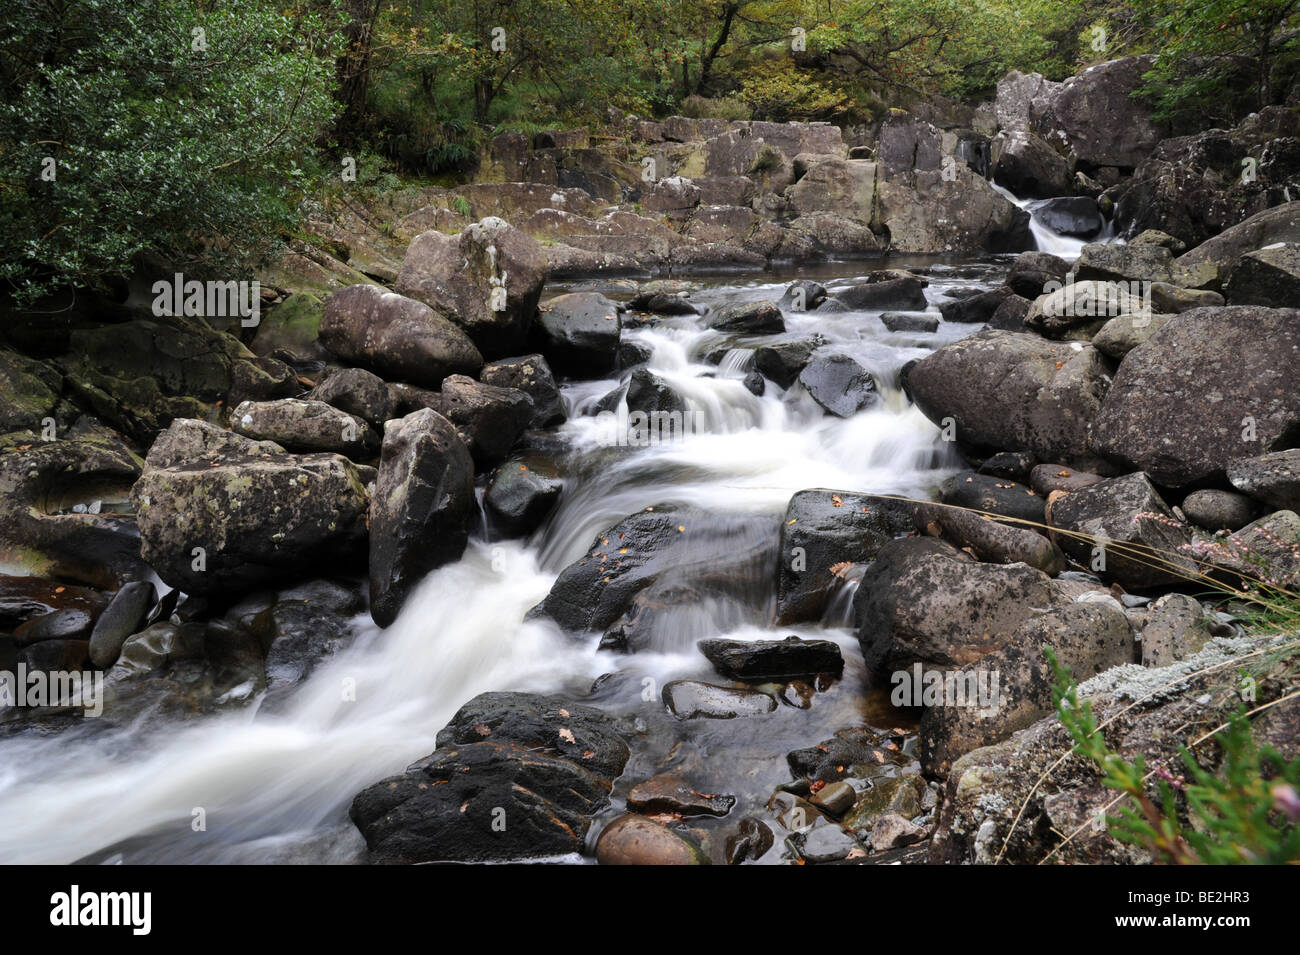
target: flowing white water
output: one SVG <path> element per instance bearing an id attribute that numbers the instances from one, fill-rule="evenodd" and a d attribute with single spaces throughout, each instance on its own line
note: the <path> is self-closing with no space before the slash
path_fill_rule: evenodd
<path id="1" fill-rule="evenodd" d="M 875 374 L 881 391 L 880 403 L 844 421 L 824 414 L 797 384 L 788 394 L 770 384 L 764 397 L 753 396 L 739 381 L 748 359 L 734 350 L 719 368 L 702 357 L 726 343 L 692 317 L 629 333 L 654 349 L 648 366 L 702 411 L 707 431 L 669 444 L 628 451 L 597 447 L 594 419 L 576 415 L 560 430 L 576 449 L 565 459 L 566 487 L 557 512 L 529 542 L 473 543 L 461 561 L 432 573 L 413 593 L 394 626 L 379 632 L 366 617 L 353 621 L 361 636 L 351 648 L 313 672 L 275 714 L 257 713 L 255 707 L 187 723 L 75 730 L 59 734 L 22 733 L 0 740 L 0 862 L 68 862 L 112 850 L 124 861 L 357 861 L 361 842 L 344 815 L 356 792 L 433 750 L 435 734 L 464 702 L 487 689 L 584 692 L 595 676 L 620 668 L 617 655 L 595 649 L 595 639 L 566 636 L 548 621 L 523 622 L 525 613 L 545 596 L 559 570 L 582 553 L 596 534 L 635 510 L 668 500 L 718 514 L 771 516 L 773 529 L 793 492 L 810 487 L 924 495 L 957 463 L 951 449 L 896 388 L 902 364 L 974 329 L 943 324 L 936 335 L 889 334 L 874 313 L 838 315 L 788 315 L 788 339 L 817 332 L 829 339 L 828 350 L 851 353 Z M 756 609 L 722 599 L 694 608 L 688 641 L 653 647 L 636 662 L 670 678 L 696 656 L 690 646 L 694 636 L 742 630 L 750 638 L 774 635 Z M 577 413 L 617 385 L 615 380 L 568 385 L 565 393 Z M 782 284 L 706 291 L 700 300 L 779 297 Z M 1001 278 L 1001 265 L 982 269 L 988 285 Z M 831 610 L 837 621 L 847 613 L 844 594 Z M 205 816 L 206 831 L 193 830 L 197 809 Z M 935 279 L 929 293 L 940 298 L 945 284 Z"/>
<path id="2" fill-rule="evenodd" d="M 1028 208 L 1037 200 L 1031 199 L 1020 199 L 1004 187 L 991 182 L 994 189 L 1006 197 L 1020 208 L 1031 211 L 1030 230 L 1036 244 L 1037 250 L 1055 255 L 1071 263 L 1078 258 L 1084 245 L 1097 242 L 1116 242 L 1113 222 L 1107 221 L 1099 235 L 1086 239 L 1056 233 L 1041 221 L 1038 215 Z"/>

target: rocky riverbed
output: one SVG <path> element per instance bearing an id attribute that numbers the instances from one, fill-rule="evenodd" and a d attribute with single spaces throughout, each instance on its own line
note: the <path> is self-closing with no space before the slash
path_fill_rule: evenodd
<path id="1" fill-rule="evenodd" d="M 1089 822 L 1108 799 L 1054 718 L 1046 646 L 1082 681 L 1120 751 L 1162 761 L 1241 702 L 1226 674 L 1269 648 L 1237 603 L 1215 598 L 1197 577 L 1210 561 L 1221 584 L 1300 587 L 1300 167 L 1295 113 L 1270 109 L 1231 129 L 1169 139 L 1127 96 L 1138 64 L 1117 60 L 1059 85 L 1013 72 L 985 107 L 888 116 L 869 133 L 825 125 L 624 119 L 619 142 L 593 144 L 582 130 L 494 139 L 477 182 L 396 193 L 363 210 L 316 209 L 304 241 L 265 274 L 258 322 L 155 313 L 140 291 L 49 315 L 9 314 L 1 356 L 0 670 L 48 685 L 76 673 L 79 693 L 6 699 L 0 718 L 0 855 L 8 861 L 188 861 L 743 863 L 1145 861 Z M 1297 707 L 1290 700 L 1255 720 L 1256 733 L 1295 757 Z M 1256 706 L 1283 696 L 1287 678 L 1264 668 L 1251 687 Z M 1227 175 L 1246 156 L 1259 160 L 1249 183 Z"/>

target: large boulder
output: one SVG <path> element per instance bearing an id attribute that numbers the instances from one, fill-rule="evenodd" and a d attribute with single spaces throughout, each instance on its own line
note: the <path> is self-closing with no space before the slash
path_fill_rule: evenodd
<path id="1" fill-rule="evenodd" d="M 148 567 L 141 561 L 139 531 L 126 503 L 131 488 L 141 472 L 141 461 L 118 436 L 101 428 L 78 425 L 46 441 L 47 432 L 18 431 L 0 435 L 0 560 L 10 567 L 38 576 L 53 576 L 114 590 L 124 582 L 148 576 Z"/>
<path id="2" fill-rule="evenodd" d="M 454 237 L 433 230 L 418 235 L 409 247 L 394 287 L 396 291 L 423 302 L 463 328 L 485 357 L 494 359 L 522 352 L 548 272 L 547 256 L 536 241 L 499 218 L 489 217 L 468 226 Z"/>
<path id="3" fill-rule="evenodd" d="M 1016 294 L 1029 299 L 1035 299 L 1043 293 L 1045 285 L 1050 282 L 1063 283 L 1070 270 L 1069 263 L 1057 256 L 1043 252 L 1024 252 L 1017 256 L 1007 276 L 1006 283 Z"/>
<path id="4" fill-rule="evenodd" d="M 1081 162 L 1091 167 L 1133 168 L 1149 155 L 1161 140 L 1162 132 L 1143 103 L 1131 95 L 1144 83 L 1142 76 L 1154 63 L 1154 55 L 1116 59 L 1090 67 L 1048 91 L 1031 105 L 1031 123 L 1048 142 L 1059 142 Z"/>
<path id="5" fill-rule="evenodd" d="M 1056 680 L 1044 650 L 1050 647 L 1076 680 L 1084 680 L 1114 666 L 1133 662 L 1134 650 L 1132 626 L 1117 605 L 1092 601 L 1070 604 L 1024 621 L 1002 647 L 952 675 L 953 684 L 965 688 L 982 677 L 986 684 L 995 680 L 992 706 L 979 708 L 968 694 L 959 700 L 945 699 L 938 705 L 926 707 L 919 730 L 920 756 L 923 773 L 934 778 L 945 777 L 958 757 L 978 748 L 998 742 L 1052 712 Z"/>
<path id="6" fill-rule="evenodd" d="M 1276 105 L 1250 115 L 1232 130 L 1214 129 L 1162 141 L 1131 177 L 1107 189 L 1103 198 L 1114 204 L 1114 218 L 1121 234 L 1130 238 L 1147 229 L 1159 229 L 1176 237 L 1191 248 L 1276 206 L 1292 201 L 1300 184 L 1300 118 L 1290 109 Z"/>
<path id="7" fill-rule="evenodd" d="M 1109 371 L 1102 356 L 1093 348 L 1077 343 L 1053 343 L 1031 334 L 988 330 L 941 348 L 910 368 L 905 382 L 920 411 L 941 426 L 950 418 L 956 425 L 956 439 L 970 445 L 995 449 L 1032 451 L 1042 460 L 1084 459 L 1090 452 L 1092 423 L 1109 385 Z"/>
<path id="8" fill-rule="evenodd" d="M 923 503 L 917 510 L 918 529 L 944 539 L 958 548 L 967 549 L 981 560 L 991 563 L 1006 564 L 1023 563 L 1054 576 L 1065 569 L 1065 557 L 1055 544 L 1034 530 L 1001 523 L 988 516 L 960 508 Z"/>
<path id="9" fill-rule="evenodd" d="M 1070 160 L 1058 153 L 1039 136 L 1027 130 L 1012 130 L 1001 132 L 994 142 L 994 181 L 1010 190 L 1019 197 L 1044 199 L 1066 195 L 1071 191 L 1073 168 Z"/>
<path id="10" fill-rule="evenodd" d="M 1177 264 L 1184 272 L 1198 278 L 1197 285 L 1218 288 L 1229 282 L 1235 269 L 1247 254 L 1259 249 L 1279 243 L 1300 243 L 1300 199 L 1260 211 L 1178 257 Z"/>
<path id="11" fill-rule="evenodd" d="M 0 433 L 22 430 L 41 431 L 47 419 L 53 420 L 53 414 L 59 402 L 63 377 L 50 365 L 27 357 L 11 349 L 0 347 Z"/>
<path id="12" fill-rule="evenodd" d="M 962 162 L 941 170 L 921 170 L 877 183 L 877 213 L 872 223 L 873 231 L 889 237 L 889 249 L 901 253 L 934 254 L 977 251 L 1014 252 L 1033 248 L 1033 240 L 1029 230 L 1030 216 Z"/>
<path id="13" fill-rule="evenodd" d="M 354 285 L 334 293 L 328 301 L 320 323 L 320 336 L 323 344 L 344 359 L 370 368 L 379 374 L 429 387 L 437 387 L 450 374 L 476 374 L 483 363 L 482 355 L 462 330 L 423 303 L 371 285 Z"/>
<path id="14" fill-rule="evenodd" d="M 1234 305 L 1258 305 L 1281 308 L 1300 305 L 1300 243 L 1276 243 L 1245 255 L 1240 259 L 1225 290 L 1228 303 Z"/>
<path id="15" fill-rule="evenodd" d="M 877 673 L 905 671 L 919 663 L 924 669 L 949 669 L 962 667 L 1005 645 L 1018 627 L 1056 601 L 1049 576 L 1024 564 L 996 565 L 975 562 L 951 545 L 931 538 L 903 538 L 886 543 L 863 575 L 853 603 L 859 639 L 868 668 Z"/>
<path id="16" fill-rule="evenodd" d="M 465 548 L 471 528 L 478 523 L 478 508 L 473 488 L 474 470 L 470 455 L 452 423 L 429 408 L 387 423 L 370 512 L 370 581 L 372 618 L 382 627 L 393 623 L 409 591 L 431 570 L 459 559 Z"/>
<path id="17" fill-rule="evenodd" d="M 870 222 L 874 205 L 877 164 L 866 160 L 832 160 L 812 164 L 800 180 L 788 188 L 785 194 L 794 217 L 823 213 L 832 213 L 862 222 Z"/>
<path id="18" fill-rule="evenodd" d="M 361 368 L 343 368 L 334 370 L 320 380 L 307 397 L 313 401 L 323 402 L 351 415 L 361 418 L 373 425 L 381 426 L 394 415 L 394 397 L 390 388 L 381 378 Z"/>
<path id="19" fill-rule="evenodd" d="M 330 560 L 349 567 L 364 550 L 368 497 L 355 465 L 338 454 L 291 455 L 271 443 L 253 441 L 192 420 L 177 420 L 152 446 L 143 472 L 131 492 L 142 539 L 142 555 L 164 581 L 190 594 L 226 594 L 260 586 Z"/>
<path id="20" fill-rule="evenodd" d="M 781 624 L 820 620 L 831 594 L 842 585 L 834 569 L 848 563 L 869 563 L 888 540 L 910 531 L 912 505 L 905 502 L 845 491 L 819 489 L 800 490 L 789 501 L 781 527 L 776 606 L 776 621 Z"/>
<path id="21" fill-rule="evenodd" d="M 580 378 L 602 378 L 616 368 L 621 330 L 621 311 L 619 306 L 601 294 L 594 292 L 576 292 L 557 296 L 541 308 L 535 338 L 537 346 L 560 373 Z"/>
<path id="22" fill-rule="evenodd" d="M 1142 344 L 1128 352 L 1106 394 L 1094 426 L 1095 449 L 1147 473 L 1162 486 L 1181 487 L 1222 476 L 1226 466 L 1236 458 L 1289 447 L 1300 433 L 1300 381 L 1294 373 L 1300 354 L 1300 310 L 1243 306 L 1193 309 L 1168 322 Z"/>
<path id="23" fill-rule="evenodd" d="M 924 290 L 926 282 L 913 274 L 892 270 L 885 270 L 871 273 L 865 281 L 833 292 L 833 298 L 852 310 L 880 310 L 887 309 L 924 310 L 928 305 Z"/>

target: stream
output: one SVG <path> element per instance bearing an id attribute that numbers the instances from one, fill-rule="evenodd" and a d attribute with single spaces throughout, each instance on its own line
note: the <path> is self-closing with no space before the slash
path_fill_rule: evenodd
<path id="1" fill-rule="evenodd" d="M 874 375 L 881 399 L 847 420 L 828 415 L 797 384 L 787 393 L 770 382 L 761 398 L 741 384 L 752 353 L 692 316 L 677 316 L 623 333 L 652 350 L 647 368 L 673 386 L 702 415 L 703 431 L 656 447 L 603 448 L 591 408 L 618 380 L 566 383 L 571 419 L 554 431 L 552 460 L 566 480 L 560 503 L 543 526 L 525 541 L 472 540 L 462 560 L 431 573 L 413 593 L 393 626 L 381 632 L 365 614 L 354 619 L 356 642 L 313 672 L 273 714 L 255 704 L 179 724 L 143 719 L 130 726 L 96 727 L 93 720 L 61 733 L 19 732 L 0 739 L 0 860 L 10 863 L 362 862 L 365 846 L 346 814 L 356 792 L 433 751 L 436 732 L 474 695 L 491 689 L 554 692 L 639 719 L 644 732 L 604 818 L 617 816 L 628 786 L 668 765 L 706 772 L 739 801 L 727 824 L 765 803 L 775 786 L 790 779 L 785 753 L 817 744 L 842 727 L 866 724 L 907 736 L 917 724 L 888 706 L 887 689 L 870 685 L 849 620 L 850 581 L 817 625 L 773 628 L 776 548 L 781 518 L 792 494 L 809 487 L 925 497 L 962 463 L 934 426 L 909 403 L 897 384 L 902 365 L 981 327 L 942 322 L 937 333 L 890 333 L 872 311 L 836 314 L 786 313 L 788 340 L 820 332 L 833 350 L 850 354 Z M 599 533 L 636 510 L 668 503 L 691 505 L 707 515 L 701 563 L 742 548 L 755 572 L 745 585 L 657 616 L 649 646 L 634 655 L 597 649 L 598 637 L 574 638 L 546 619 L 524 620 L 567 564 L 581 557 Z M 782 706 L 756 730 L 751 719 L 675 721 L 658 700 L 658 690 L 671 679 L 718 679 L 694 645 L 699 637 L 780 638 L 790 634 L 836 640 L 846 657 L 843 676 L 818 690 L 809 708 Z M 972 259 L 893 257 L 887 261 L 833 263 L 792 272 L 704 279 L 691 297 L 698 305 L 780 297 L 791 278 L 816 279 L 832 289 L 881 266 L 910 269 L 928 279 L 929 310 L 955 290 L 1000 285 L 1013 255 Z M 1037 229 L 1041 249 L 1072 257 L 1083 244 Z M 548 295 L 581 287 L 620 293 L 618 282 L 547 287 Z M 728 348 L 717 366 L 705 360 L 722 346 Z"/>

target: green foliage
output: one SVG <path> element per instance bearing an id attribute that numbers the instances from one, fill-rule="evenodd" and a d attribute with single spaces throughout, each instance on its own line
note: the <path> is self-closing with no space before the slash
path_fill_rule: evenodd
<path id="1" fill-rule="evenodd" d="M 226 0 L 216 7 L 186 0 L 74 0 L 59 4 L 14 0 L 0 8 L 0 273 L 23 301 L 67 283 L 95 284 L 106 277 L 127 275 L 141 257 L 157 257 L 178 268 L 224 275 L 246 272 L 294 218 L 297 198 L 318 170 L 311 159 L 314 142 L 331 119 L 332 29 L 321 13 L 284 12 L 271 0 Z"/>
<path id="2" fill-rule="evenodd" d="M 1295 86 L 1300 67 L 1300 0 L 1200 0 L 1192 5 L 1176 0 L 1132 0 L 1136 11 L 1150 20 L 1158 56 L 1155 67 L 1148 73 L 1144 93 L 1154 100 L 1159 118 L 1181 125 L 1203 128 L 1210 121 L 1231 121 L 1243 111 L 1285 102 Z"/>
<path id="3" fill-rule="evenodd" d="M 1220 741 L 1223 762 L 1217 775 L 1203 768 L 1186 746 L 1179 749 L 1187 776 L 1174 776 L 1165 766 L 1148 773 L 1142 755 L 1130 762 L 1112 750 L 1100 732 L 1089 702 L 1080 703 L 1070 673 L 1048 647 L 1046 654 L 1057 678 L 1053 696 L 1059 718 L 1076 744 L 1074 751 L 1096 763 L 1102 773 L 1104 785 L 1128 797 L 1133 804 L 1107 820 L 1111 832 L 1118 840 L 1147 849 L 1156 861 L 1175 864 L 1282 864 L 1300 861 L 1300 810 L 1296 794 L 1300 783 L 1300 760 L 1288 761 L 1273 747 L 1256 745 L 1245 712 L 1234 715 Z M 1154 799 L 1147 790 L 1148 778 L 1156 777 Z"/>
<path id="4" fill-rule="evenodd" d="M 764 119 L 779 122 L 793 120 L 830 120 L 848 111 L 855 104 L 848 96 L 826 83 L 791 69 L 756 69 L 745 76 L 739 97 L 751 107 L 754 114 Z"/>
<path id="5" fill-rule="evenodd" d="M 732 96 L 713 98 L 704 97 L 697 94 L 691 94 L 684 99 L 680 105 L 680 115 L 692 118 L 701 118 L 718 119 L 726 121 L 741 121 L 750 119 L 754 112 L 745 100 Z"/>

